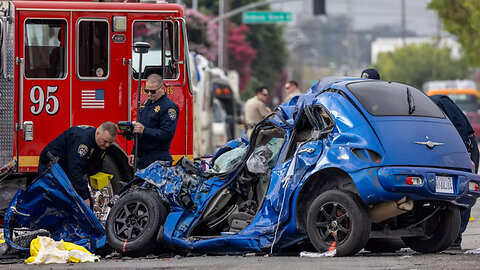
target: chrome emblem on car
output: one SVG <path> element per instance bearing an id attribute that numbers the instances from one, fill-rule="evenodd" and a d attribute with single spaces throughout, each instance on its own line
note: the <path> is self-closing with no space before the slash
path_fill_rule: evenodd
<path id="1" fill-rule="evenodd" d="M 426 139 L 429 141 L 423 142 L 414 142 L 414 143 L 422 145 L 426 145 L 429 149 L 433 149 L 435 146 L 439 146 L 444 144 L 445 143 L 438 142 L 434 142 L 430 141 L 428 136 L 426 136 Z"/>

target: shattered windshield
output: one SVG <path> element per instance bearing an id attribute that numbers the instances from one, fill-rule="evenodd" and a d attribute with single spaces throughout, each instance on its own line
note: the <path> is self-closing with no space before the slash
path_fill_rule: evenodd
<path id="1" fill-rule="evenodd" d="M 216 173 L 224 173 L 228 172 L 231 168 L 235 167 L 242 159 L 243 155 L 247 152 L 248 147 L 244 145 L 237 148 L 231 150 L 225 153 L 218 157 L 215 161 L 211 172 Z"/>

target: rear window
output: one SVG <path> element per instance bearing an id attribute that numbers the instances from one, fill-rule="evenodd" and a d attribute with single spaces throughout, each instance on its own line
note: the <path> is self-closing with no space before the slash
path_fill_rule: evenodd
<path id="1" fill-rule="evenodd" d="M 442 118 L 445 117 L 442 111 L 422 92 L 414 87 L 399 83 L 380 81 L 363 81 L 348 84 L 347 87 L 355 96 L 368 112 L 375 116 L 418 116 Z"/>

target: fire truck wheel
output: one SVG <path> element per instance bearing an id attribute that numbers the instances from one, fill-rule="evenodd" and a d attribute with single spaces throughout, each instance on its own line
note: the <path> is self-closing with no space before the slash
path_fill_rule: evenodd
<path id="1" fill-rule="evenodd" d="M 122 189 L 131 179 L 131 173 L 128 164 L 125 162 L 124 166 L 121 166 L 122 162 L 119 162 L 114 156 L 110 155 L 106 155 L 103 163 L 102 172 L 114 175 L 111 181 L 111 185 L 113 189 L 113 194 L 119 194 Z"/>
<path id="2" fill-rule="evenodd" d="M 149 254 L 154 251 L 157 246 L 156 237 L 160 227 L 164 222 L 167 216 L 167 211 L 160 198 L 156 192 L 152 190 L 140 190 L 136 189 L 125 193 L 114 205 L 108 216 L 106 224 L 106 235 L 109 245 L 115 250 L 123 254 L 131 256 L 144 256 Z"/>

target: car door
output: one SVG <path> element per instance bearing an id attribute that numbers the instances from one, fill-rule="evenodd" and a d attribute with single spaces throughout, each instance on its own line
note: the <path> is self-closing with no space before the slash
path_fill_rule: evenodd
<path id="1" fill-rule="evenodd" d="M 58 11 L 44 12 L 32 10 L 19 11 L 18 59 L 19 77 L 18 119 L 17 134 L 17 157 L 19 170 L 24 172 L 35 171 L 38 164 L 39 154 L 45 145 L 69 127 L 70 95 L 70 87 L 69 82 L 71 75 L 67 60 L 71 49 L 68 40 L 70 16 L 69 12 Z"/>
<path id="2" fill-rule="evenodd" d="M 304 176 L 310 169 L 314 168 L 323 151 L 323 140 L 334 128 L 334 119 L 323 105 L 317 104 L 312 106 L 308 105 L 304 106 L 299 113 L 295 121 L 294 129 L 290 140 L 281 156 L 280 164 L 272 171 L 272 183 L 278 182 L 275 188 L 279 190 L 275 195 L 279 197 L 271 201 L 273 205 L 281 214 L 282 221 L 286 216 L 288 207 L 285 207 L 298 185 L 302 180 Z"/>

